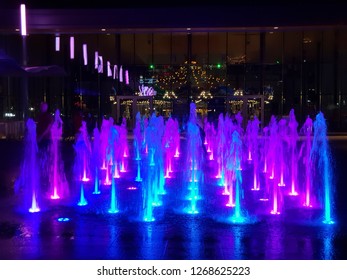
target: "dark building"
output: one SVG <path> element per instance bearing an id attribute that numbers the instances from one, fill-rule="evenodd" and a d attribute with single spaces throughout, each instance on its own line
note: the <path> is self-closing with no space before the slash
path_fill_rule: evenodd
<path id="1" fill-rule="evenodd" d="M 196 101 L 200 114 L 243 111 L 248 119 L 255 114 L 261 115 L 264 123 L 268 122 L 271 115 L 287 115 L 293 107 L 300 123 L 304 122 L 307 115 L 314 116 L 319 110 L 324 112 L 331 130 L 343 130 L 347 128 L 347 78 L 347 37 L 345 9 L 347 5 L 330 1 L 326 3 L 285 1 L 280 3 L 250 1 L 224 4 L 219 2 L 209 3 L 193 1 L 188 4 L 178 1 L 172 3 L 158 4 L 151 1 L 113 4 L 107 1 L 87 2 L 81 6 L 67 1 L 51 2 L 27 1 L 26 8 L 28 36 L 20 36 L 20 23 L 19 2 L 6 0 L 0 7 L 0 48 L 3 54 L 11 58 L 20 66 L 54 66 L 63 71 L 44 71 L 27 76 L 22 73 L 1 73 L 0 88 L 0 115 L 2 119 L 20 121 L 27 116 L 35 114 L 41 101 L 46 99 L 51 109 L 60 108 L 65 117 L 70 118 L 76 108 L 95 117 L 133 115 L 128 101 L 123 101 L 117 114 L 116 96 L 133 96 L 145 88 L 155 91 L 154 108 L 162 114 L 178 113 L 182 118 L 190 101 Z M 144 102 L 136 109 L 146 113 L 148 103 Z M 71 44 L 72 37 L 74 41 L 74 58 L 70 58 Z M 60 41 L 59 50 L 55 50 L 57 37 Z M 86 45 L 86 59 L 83 53 L 83 45 Z M 112 73 L 108 74 L 108 64 Z"/>

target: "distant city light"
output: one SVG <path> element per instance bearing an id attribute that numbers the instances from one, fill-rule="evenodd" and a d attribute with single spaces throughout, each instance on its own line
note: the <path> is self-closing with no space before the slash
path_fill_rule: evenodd
<path id="1" fill-rule="evenodd" d="M 11 117 L 9 118 L 14 117 L 16 116 L 14 113 L 8 112 L 10 113 L 5 113 L 4 116 L 7 117 Z"/>

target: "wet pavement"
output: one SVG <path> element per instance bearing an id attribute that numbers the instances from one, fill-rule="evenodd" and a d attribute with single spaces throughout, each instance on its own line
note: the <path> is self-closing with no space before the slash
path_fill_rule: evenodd
<path id="1" fill-rule="evenodd" d="M 196 215 L 185 214 L 181 210 L 183 204 L 179 171 L 166 185 L 167 194 L 163 197 L 163 206 L 155 208 L 154 214 L 156 221 L 151 223 L 140 221 L 138 213 L 142 205 L 141 196 L 141 185 L 132 179 L 136 176 L 134 167 L 124 178 L 117 179 L 120 213 L 109 214 L 110 196 L 108 189 L 102 187 L 100 195 L 92 195 L 93 184 L 86 186 L 87 206 L 81 207 L 77 206 L 78 197 L 77 192 L 72 192 L 72 196 L 64 200 L 55 200 L 43 199 L 40 213 L 29 213 L 23 206 L 24 197 L 20 194 L 14 194 L 13 188 L 14 182 L 19 173 L 21 160 L 23 153 L 23 142 L 14 140 L 1 140 L 0 147 L 2 158 L 0 165 L 0 259 L 84 260 L 89 259 L 107 260 L 116 259 L 145 260 L 222 259 L 270 260 L 275 259 L 305 259 L 309 260 L 324 259 L 347 259 L 347 192 L 345 183 L 347 179 L 347 137 L 330 138 L 333 162 L 331 168 L 334 175 L 335 194 L 334 213 L 335 224 L 329 225 L 322 223 L 322 209 L 305 209 L 288 206 L 281 215 L 269 215 L 267 206 L 260 201 L 250 207 L 250 215 L 257 213 L 250 221 L 244 224 L 233 224 L 226 222 L 231 210 L 221 207 L 224 197 L 216 194 L 221 189 L 209 187 L 215 183 L 211 180 L 206 182 L 203 198 L 200 203 L 200 213 Z M 73 161 L 73 149 L 72 142 L 64 142 L 63 147 L 65 166 L 68 177 Z M 292 205 L 290 199 L 286 198 L 285 204 Z"/>

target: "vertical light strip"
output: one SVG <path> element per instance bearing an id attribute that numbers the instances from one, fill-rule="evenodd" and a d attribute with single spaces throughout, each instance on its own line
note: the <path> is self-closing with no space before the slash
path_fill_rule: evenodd
<path id="1" fill-rule="evenodd" d="M 98 69 L 99 62 L 99 58 L 98 51 L 95 51 L 95 69 Z"/>
<path id="2" fill-rule="evenodd" d="M 72 35 L 70 38 L 70 59 L 74 59 L 74 38 Z"/>
<path id="3" fill-rule="evenodd" d="M 84 65 L 88 65 L 88 57 L 87 48 L 87 44 L 83 44 L 83 53 Z"/>
<path id="4" fill-rule="evenodd" d="M 109 61 L 107 61 L 107 75 L 108 77 L 112 77 L 112 74 L 111 65 Z"/>
<path id="5" fill-rule="evenodd" d="M 60 51 L 60 37 L 58 34 L 55 38 L 55 51 L 58 51 L 56 52 Z"/>
<path id="6" fill-rule="evenodd" d="M 119 81 L 122 82 L 123 82 L 123 71 L 122 66 L 120 66 L 119 73 Z"/>
<path id="7" fill-rule="evenodd" d="M 26 36 L 27 34 L 26 17 L 26 8 L 25 4 L 21 4 L 20 6 L 21 22 L 21 34 L 22 36 Z"/>
<path id="8" fill-rule="evenodd" d="M 128 86 L 129 84 L 129 75 L 128 70 L 125 70 L 125 81 Z"/>
<path id="9" fill-rule="evenodd" d="M 101 56 L 99 56 L 99 60 L 100 62 L 98 66 L 98 73 L 103 73 L 103 57 Z"/>

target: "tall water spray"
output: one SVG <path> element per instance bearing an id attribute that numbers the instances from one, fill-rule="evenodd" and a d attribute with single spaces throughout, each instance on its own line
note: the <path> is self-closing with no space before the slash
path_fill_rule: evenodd
<path id="1" fill-rule="evenodd" d="M 60 111 L 58 108 L 55 112 L 54 121 L 51 128 L 51 143 L 49 149 L 51 162 L 49 176 L 50 174 L 51 195 L 51 199 L 58 199 L 63 197 L 67 197 L 69 193 L 68 183 L 66 179 L 64 167 L 64 163 L 62 159 L 61 152 L 61 143 L 63 127 L 63 122 L 60 116 Z"/>
<path id="2" fill-rule="evenodd" d="M 291 182 L 290 184 L 291 188 L 290 195 L 294 196 L 298 195 L 297 188 L 297 166 L 298 162 L 297 155 L 297 149 L 298 133 L 297 128 L 298 130 L 298 123 L 295 118 L 294 109 L 291 109 L 289 115 L 289 121 L 288 125 L 289 127 L 289 148 L 290 156 Z"/>
<path id="3" fill-rule="evenodd" d="M 22 162 L 20 175 L 16 182 L 15 187 L 16 192 L 22 191 L 24 195 L 24 205 L 29 208 L 29 212 L 33 213 L 40 211 L 39 202 L 40 178 L 40 174 L 38 160 L 38 148 L 36 138 L 36 124 L 33 119 L 29 118 L 26 123 L 25 146 L 24 157 Z"/>
<path id="4" fill-rule="evenodd" d="M 334 223 L 333 218 L 332 209 L 333 211 L 333 205 L 332 201 L 333 197 L 333 189 L 331 173 L 331 160 L 330 149 L 328 144 L 327 135 L 327 129 L 326 122 L 324 116 L 322 112 L 319 112 L 316 116 L 313 126 L 314 126 L 314 131 L 312 148 L 311 153 L 311 159 L 316 166 L 317 170 L 317 174 L 321 174 L 320 180 L 317 180 L 316 184 L 320 184 L 321 198 L 323 204 L 324 214 L 324 223 L 329 224 Z"/>
<path id="5" fill-rule="evenodd" d="M 312 141 L 313 125 L 313 120 L 308 116 L 306 119 L 304 124 L 301 129 L 301 133 L 303 134 L 304 138 L 300 151 L 299 156 L 302 160 L 304 168 L 305 173 L 304 179 L 305 177 L 304 190 L 304 201 L 303 205 L 306 207 L 312 207 L 312 195 L 313 197 L 312 190 L 312 172 L 313 168 L 311 158 Z"/>
<path id="6" fill-rule="evenodd" d="M 148 148 L 148 155 L 146 160 L 144 163 L 146 171 L 144 177 L 142 181 L 142 213 L 142 219 L 147 222 L 150 222 L 155 220 L 153 212 L 154 208 L 162 205 L 162 199 L 161 195 L 165 194 L 164 185 L 165 184 L 164 171 L 163 151 L 162 144 L 162 138 L 164 131 L 164 123 L 162 118 L 158 117 L 153 113 L 149 120 L 148 125 L 145 132 L 146 136 L 146 143 L 145 143 Z"/>
<path id="7" fill-rule="evenodd" d="M 87 131 L 86 123 L 83 121 L 78 135 L 76 141 L 74 145 L 75 152 L 74 173 L 75 179 L 80 187 L 80 196 L 78 204 L 79 206 L 83 206 L 88 204 L 85 195 L 85 183 L 90 180 L 90 158 L 92 150 L 91 151 L 91 146 Z"/>
<path id="8" fill-rule="evenodd" d="M 188 184 L 188 194 L 187 198 L 191 204 L 188 207 L 187 212 L 191 214 L 195 214 L 199 213 L 197 203 L 200 198 L 201 200 L 201 186 L 203 182 L 203 174 L 202 170 L 203 158 L 203 145 L 198 124 L 197 123 L 196 105 L 192 102 L 190 105 L 190 117 L 187 126 L 187 135 L 186 168 Z"/>
<path id="9" fill-rule="evenodd" d="M 242 223 L 245 219 L 242 212 L 241 203 L 241 199 L 243 198 L 242 181 L 242 177 L 240 165 L 241 165 L 242 153 L 242 141 L 239 133 L 237 130 L 233 130 L 231 137 L 230 146 L 226 155 L 226 170 L 232 173 L 232 186 L 234 186 L 235 192 L 234 213 L 232 217 L 231 216 L 231 221 L 235 223 Z"/>
<path id="10" fill-rule="evenodd" d="M 93 130 L 93 135 L 92 160 L 92 169 L 94 172 L 94 189 L 93 194 L 100 194 L 100 168 L 102 159 L 101 156 L 101 152 L 100 145 L 101 147 L 100 133 L 98 127 L 96 126 Z"/>

